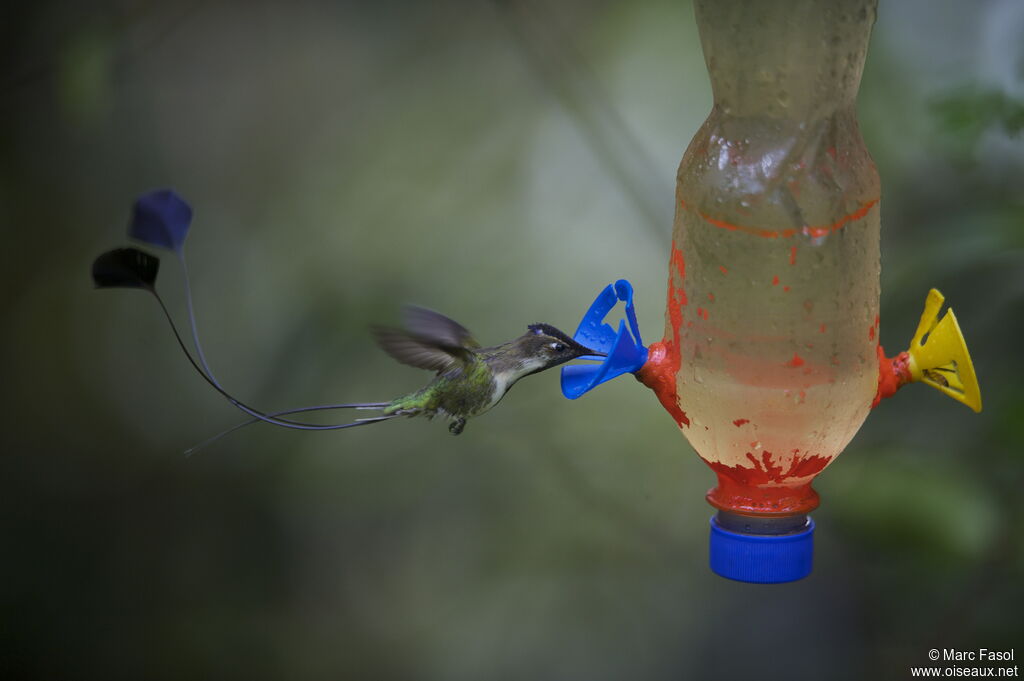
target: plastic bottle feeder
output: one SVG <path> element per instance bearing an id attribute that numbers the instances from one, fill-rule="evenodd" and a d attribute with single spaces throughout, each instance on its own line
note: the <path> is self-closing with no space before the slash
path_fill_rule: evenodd
<path id="1" fill-rule="evenodd" d="M 575 332 L 577 341 L 609 354 L 601 364 L 562 368 L 562 392 L 572 400 L 615 376 L 632 373 L 654 391 L 687 440 L 718 477 L 706 500 L 718 511 L 711 519 L 710 566 L 720 576 L 747 582 L 774 583 L 800 579 L 811 572 L 814 525 L 808 514 L 820 503 L 811 481 L 843 451 L 873 407 L 907 383 L 923 381 L 980 412 L 980 391 L 967 349 L 952 309 L 939 319 L 943 296 L 933 288 L 910 348 L 889 359 L 879 344 L 880 182 L 859 130 L 854 107 L 878 0 L 795 0 L 755 3 L 738 0 L 697 0 L 696 17 L 714 98 L 713 110 L 688 147 L 679 166 L 663 340 L 643 346 L 628 281 L 620 280 L 601 292 Z M 614 327 L 604 320 L 622 302 L 626 316 Z"/>

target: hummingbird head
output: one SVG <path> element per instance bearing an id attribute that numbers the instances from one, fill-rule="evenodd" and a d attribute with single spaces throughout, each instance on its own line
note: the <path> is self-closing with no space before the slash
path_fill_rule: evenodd
<path id="1" fill-rule="evenodd" d="M 529 326 L 527 333 L 514 341 L 516 353 L 523 359 L 524 368 L 530 368 L 529 373 L 536 373 L 583 356 L 605 356 L 602 354 L 582 345 L 560 330 L 548 324 L 537 323 Z"/>

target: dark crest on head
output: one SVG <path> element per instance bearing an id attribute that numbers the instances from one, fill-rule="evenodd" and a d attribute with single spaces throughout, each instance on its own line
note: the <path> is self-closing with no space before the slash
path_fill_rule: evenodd
<path id="1" fill-rule="evenodd" d="M 548 324 L 542 323 L 535 323 L 528 326 L 529 331 L 536 335 L 544 335 L 558 339 L 570 345 L 576 346 L 577 342 L 560 330 Z"/>

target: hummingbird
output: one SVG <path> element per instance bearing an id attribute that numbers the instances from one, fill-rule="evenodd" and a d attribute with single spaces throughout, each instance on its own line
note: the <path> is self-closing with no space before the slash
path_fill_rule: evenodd
<path id="1" fill-rule="evenodd" d="M 510 341 L 492 347 L 482 347 L 465 327 L 440 313 L 423 307 L 406 306 L 404 317 L 405 329 L 374 327 L 373 332 L 378 345 L 394 359 L 406 365 L 437 372 L 435 377 L 423 388 L 385 404 L 367 403 L 355 408 L 381 408 L 384 417 L 425 415 L 429 419 L 440 413 L 450 419 L 449 431 L 455 435 L 462 433 L 468 419 L 480 415 L 494 407 L 518 380 L 578 358 L 604 356 L 579 343 L 557 328 L 545 323 L 530 324 L 524 334 Z"/>

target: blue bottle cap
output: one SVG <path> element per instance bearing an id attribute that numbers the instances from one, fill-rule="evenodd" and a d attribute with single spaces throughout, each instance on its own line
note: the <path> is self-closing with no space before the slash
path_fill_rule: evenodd
<path id="1" fill-rule="evenodd" d="M 814 522 L 808 517 L 805 529 L 793 533 L 780 535 L 759 535 L 734 532 L 723 528 L 713 516 L 711 522 L 709 553 L 711 571 L 723 577 L 742 582 L 767 584 L 796 581 L 809 575 L 812 569 Z"/>
<path id="2" fill-rule="evenodd" d="M 609 284 L 596 298 L 584 316 L 575 333 L 574 340 L 590 348 L 607 355 L 600 364 L 566 365 L 561 370 L 561 385 L 563 394 L 570 399 L 576 399 L 598 385 L 625 373 L 638 371 L 647 360 L 648 350 L 642 344 L 633 302 L 633 288 L 627 280 L 618 280 L 613 284 Z M 625 302 L 625 319 L 619 321 L 617 330 L 603 320 L 620 300 Z"/>

